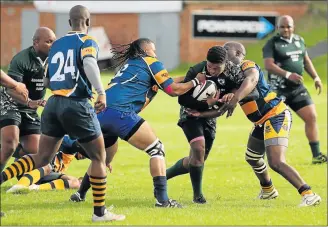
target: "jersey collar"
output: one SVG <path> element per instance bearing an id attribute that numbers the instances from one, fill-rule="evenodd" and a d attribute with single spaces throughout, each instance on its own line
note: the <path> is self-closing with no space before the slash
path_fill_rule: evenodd
<path id="1" fill-rule="evenodd" d="M 45 57 L 47 58 L 43 61 L 38 55 L 37 57 L 37 54 L 33 46 L 31 46 L 30 52 L 32 56 L 38 60 L 43 67 L 44 67 L 47 62 L 48 57 Z"/>
<path id="2" fill-rule="evenodd" d="M 294 39 L 294 34 L 292 34 L 290 38 L 290 39 L 283 38 L 281 35 L 280 38 L 281 39 L 289 43 L 292 43 L 293 37 Z"/>

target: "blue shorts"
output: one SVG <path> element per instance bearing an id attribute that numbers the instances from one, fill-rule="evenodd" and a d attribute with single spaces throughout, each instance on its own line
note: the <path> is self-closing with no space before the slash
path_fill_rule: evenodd
<path id="1" fill-rule="evenodd" d="M 89 142 L 97 138 L 101 135 L 101 129 L 94 109 L 89 102 L 88 99 L 79 99 L 66 97 L 62 96 L 58 96 L 54 95 L 49 98 L 41 116 L 41 129 L 42 133 L 48 136 L 55 137 L 63 137 L 66 133 L 73 139 L 77 139 L 79 142 L 84 143 Z"/>
<path id="2" fill-rule="evenodd" d="M 130 112 L 121 111 L 107 107 L 103 112 L 101 112 L 97 115 L 99 120 L 105 141 L 105 145 L 107 148 L 111 142 L 112 144 L 115 139 L 115 143 L 118 137 L 126 141 L 128 141 L 140 127 L 145 120 L 140 117 L 139 115 L 134 112 Z"/>

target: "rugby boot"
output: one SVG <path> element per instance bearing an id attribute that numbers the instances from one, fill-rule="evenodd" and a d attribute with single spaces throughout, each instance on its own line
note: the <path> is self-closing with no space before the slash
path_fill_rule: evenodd
<path id="1" fill-rule="evenodd" d="M 277 198 L 279 194 L 277 190 L 278 189 L 275 189 L 270 192 L 263 192 L 265 191 L 261 190 L 257 198 L 260 199 L 264 200 L 268 200 Z"/>
<path id="2" fill-rule="evenodd" d="M 318 164 L 327 163 L 327 156 L 321 153 L 317 156 L 312 158 L 312 164 Z"/>
<path id="3" fill-rule="evenodd" d="M 319 205 L 321 201 L 321 197 L 315 193 L 311 194 L 306 194 L 302 197 L 301 204 L 300 202 L 299 207 L 314 206 Z"/>
<path id="4" fill-rule="evenodd" d="M 169 199 L 170 200 L 161 203 L 157 201 L 156 202 L 155 207 L 166 208 L 182 208 L 182 205 L 180 204 L 175 200 Z"/>
<path id="5" fill-rule="evenodd" d="M 111 212 L 106 209 L 105 208 L 104 214 L 105 215 L 101 216 L 100 217 L 94 214 L 93 213 L 92 220 L 94 222 L 99 222 L 116 221 L 121 221 L 125 220 L 125 215 L 119 214 L 115 214 Z M 113 206 L 112 206 L 108 209 L 111 210 L 113 209 Z"/>
<path id="6" fill-rule="evenodd" d="M 196 197 L 193 198 L 193 202 L 199 204 L 206 204 L 207 202 L 204 196 L 201 194 L 200 196 Z"/>
<path id="7" fill-rule="evenodd" d="M 79 192 L 75 192 L 73 195 L 72 194 L 69 200 L 69 201 L 76 202 L 81 202 L 86 201 L 84 200 L 86 199 L 81 197 Z"/>

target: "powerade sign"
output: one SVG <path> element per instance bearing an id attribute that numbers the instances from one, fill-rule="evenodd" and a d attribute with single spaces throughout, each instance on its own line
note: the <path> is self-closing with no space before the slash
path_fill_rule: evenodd
<path id="1" fill-rule="evenodd" d="M 258 15 L 254 15 L 254 13 L 250 15 L 246 12 L 238 12 L 238 14 L 233 14 L 227 15 L 227 12 L 224 12 L 224 15 L 216 12 L 214 14 L 206 13 L 201 13 L 193 14 L 193 37 L 198 38 L 223 38 L 246 39 L 262 39 L 275 30 L 276 24 L 276 15 L 262 15 L 259 13 Z"/>

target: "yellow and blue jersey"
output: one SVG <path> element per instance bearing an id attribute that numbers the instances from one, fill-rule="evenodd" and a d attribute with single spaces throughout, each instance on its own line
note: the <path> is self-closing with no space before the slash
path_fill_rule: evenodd
<path id="1" fill-rule="evenodd" d="M 155 58 L 151 57 L 137 57 L 139 58 L 129 59 L 121 69 L 116 74 L 109 84 L 109 87 L 106 91 L 107 106 L 114 109 L 122 111 L 131 111 L 138 113 L 149 104 L 149 103 L 157 93 L 158 89 L 164 90 L 173 83 L 173 79 L 169 75 L 163 64 Z"/>
<path id="2" fill-rule="evenodd" d="M 85 74 L 83 67 L 83 59 L 87 57 L 92 57 L 96 59 L 98 58 L 99 47 L 94 38 L 83 33 L 71 32 L 54 42 L 50 50 L 48 58 L 49 59 L 47 75 L 50 80 L 50 88 L 53 94 L 61 96 L 81 98 L 90 98 L 92 95 L 92 88 L 90 83 Z"/>
<path id="3" fill-rule="evenodd" d="M 283 103 L 282 99 L 278 97 L 276 93 L 272 91 L 270 87 L 264 78 L 264 74 L 259 66 L 253 61 L 246 60 L 241 63 L 241 69 L 242 73 L 249 69 L 254 68 L 259 71 L 259 79 L 257 84 L 254 90 L 247 96 L 242 100 L 239 103 L 242 109 L 246 115 L 248 119 L 256 124 L 261 124 L 268 119 L 281 113 L 286 109 L 286 105 Z"/>

